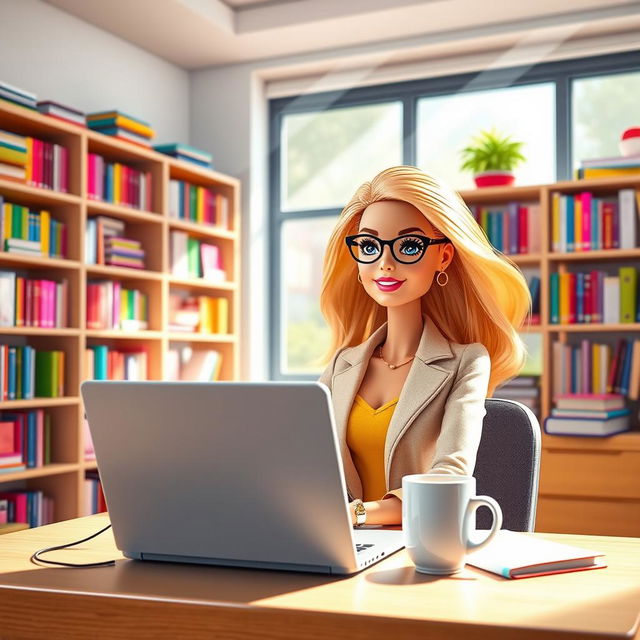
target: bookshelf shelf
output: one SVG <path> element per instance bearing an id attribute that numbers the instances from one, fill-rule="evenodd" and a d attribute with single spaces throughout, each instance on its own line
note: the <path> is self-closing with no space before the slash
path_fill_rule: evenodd
<path id="1" fill-rule="evenodd" d="M 627 331 L 636 332 L 640 331 L 640 323 L 599 324 L 597 323 L 586 323 L 582 324 L 565 324 L 561 325 L 551 324 L 547 327 L 549 331 L 554 332 L 620 332 Z"/>
<path id="2" fill-rule="evenodd" d="M 237 341 L 237 335 L 228 334 L 212 334 L 180 332 L 173 332 L 168 334 L 168 339 L 173 342 L 197 342 L 220 343 L 232 343 Z"/>
<path id="3" fill-rule="evenodd" d="M 59 463 L 53 463 L 41 467 L 37 467 L 18 472 L 6 473 L 0 474 L 0 482 L 11 482 L 56 475 L 76 472 L 77 465 L 70 463 L 65 464 Z"/>
<path id="4" fill-rule="evenodd" d="M 80 398 L 76 396 L 62 396 L 64 397 L 50 398 L 37 398 L 26 400 L 13 400 L 0 402 L 0 410 L 7 411 L 18 409 L 40 408 L 57 407 L 62 406 L 75 405 L 80 403 Z"/>
<path id="5" fill-rule="evenodd" d="M 606 250 L 598 250 L 564 253 L 553 252 L 548 254 L 549 261 L 588 261 L 609 259 L 614 260 L 640 259 L 640 248 L 635 249 L 621 250 L 620 249 Z"/>
<path id="6" fill-rule="evenodd" d="M 85 471 L 97 469 L 96 462 L 84 460 L 83 410 L 79 384 L 86 378 L 87 349 L 103 347 L 125 354 L 147 353 L 146 368 L 148 380 L 162 380 L 169 356 L 168 345 L 173 341 L 192 343 L 195 349 L 214 349 L 222 355 L 221 381 L 240 378 L 239 330 L 240 312 L 239 204 L 240 182 L 235 178 L 187 164 L 143 146 L 113 138 L 0 100 L 0 129 L 62 145 L 68 150 L 69 194 L 29 185 L 12 179 L 0 178 L 0 194 L 7 203 L 49 211 L 52 218 L 67 225 L 67 259 L 25 255 L 0 251 L 0 270 L 17 272 L 32 278 L 68 279 L 69 285 L 69 328 L 55 329 L 10 327 L 0 329 L 0 343 L 14 345 L 25 343 L 37 349 L 65 351 L 65 397 L 0 401 L 0 410 L 8 412 L 43 409 L 51 416 L 51 454 L 54 464 L 9 474 L 0 474 L 0 488 L 41 490 L 55 500 L 55 521 L 82 516 L 85 503 Z M 125 289 L 137 289 L 148 296 L 148 331 L 95 330 L 86 328 L 87 306 L 87 282 L 92 281 L 119 281 Z M 228 300 L 230 335 L 177 335 L 169 330 L 169 296 L 173 286 L 189 290 L 193 296 L 219 291 Z M 95 198 L 89 195 L 88 184 L 90 154 L 101 155 L 106 162 L 118 162 L 151 175 L 151 200 L 144 210 Z M 85 263 L 85 236 L 88 220 L 98 216 L 117 218 L 125 222 L 125 236 L 140 242 L 146 253 L 145 270 Z M 170 271 L 170 234 L 172 229 L 186 230 L 194 236 L 208 239 L 221 247 L 224 268 L 230 281 L 223 283 L 174 279 Z M 169 182 L 173 178 L 209 188 L 228 199 L 229 229 L 173 219 L 169 216 Z"/>
<path id="7" fill-rule="evenodd" d="M 31 186 L 10 180 L 0 178 L 0 189 L 6 199 L 19 199 L 30 205 L 36 205 L 45 207 L 59 205 L 79 205 L 82 199 L 77 195 Z"/>
<path id="8" fill-rule="evenodd" d="M 640 536 L 640 452 L 640 401 L 627 399 L 632 418 L 632 431 L 608 437 L 573 437 L 542 434 L 541 478 L 536 527 L 537 531 L 633 536 Z M 540 278 L 540 325 L 529 325 L 521 334 L 539 333 L 540 339 L 541 371 L 539 379 L 540 408 L 538 417 L 542 428 L 552 409 L 557 365 L 554 361 L 554 347 L 555 343 L 576 346 L 588 337 L 591 342 L 613 344 L 618 334 L 628 339 L 638 339 L 640 332 L 640 323 L 593 323 L 553 324 L 549 322 L 551 303 L 550 274 L 601 269 L 614 276 L 621 265 L 640 267 L 640 248 L 565 252 L 551 252 L 553 199 L 554 194 L 576 195 L 588 190 L 596 198 L 614 199 L 622 188 L 640 191 L 640 176 L 618 176 L 618 177 L 568 181 L 525 187 L 505 187 L 481 189 L 459 193 L 469 206 L 502 207 L 512 202 L 537 204 L 540 217 L 540 253 L 507 255 L 515 264 Z"/>

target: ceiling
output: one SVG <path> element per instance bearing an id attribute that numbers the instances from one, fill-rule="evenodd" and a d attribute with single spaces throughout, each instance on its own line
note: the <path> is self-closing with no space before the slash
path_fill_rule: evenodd
<path id="1" fill-rule="evenodd" d="M 342 48 L 408 38 L 450 35 L 454 41 L 460 31 L 492 26 L 499 30 L 510 24 L 528 24 L 549 27 L 568 21 L 592 29 L 601 20 L 611 28 L 611 19 L 618 20 L 622 28 L 640 28 L 640 2 L 629 0 L 537 0 L 530 2 L 519 0 L 493 0 L 489 2 L 474 0 L 44 0 L 51 4 L 187 70 L 322 51 L 338 52 Z"/>

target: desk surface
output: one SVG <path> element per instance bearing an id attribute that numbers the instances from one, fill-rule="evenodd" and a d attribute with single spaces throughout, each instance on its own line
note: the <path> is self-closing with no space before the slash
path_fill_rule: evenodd
<path id="1" fill-rule="evenodd" d="M 416 573 L 404 550 L 351 577 L 143 562 L 124 559 L 115 547 L 111 530 L 78 547 L 49 554 L 47 559 L 86 563 L 119 557 L 115 567 L 75 569 L 37 567 L 29 562 L 29 555 L 39 548 L 81 539 L 107 525 L 108 518 L 103 514 L 0 536 L 0 637 L 5 638 L 40 638 L 46 629 L 47 638 L 86 638 L 89 630 L 100 638 L 297 638 L 401 639 L 406 638 L 489 639 L 493 640 L 639 638 L 640 590 L 640 539 L 552 534 L 533 534 L 605 552 L 609 567 L 604 569 L 510 581 L 469 566 L 457 577 L 432 577 Z"/>

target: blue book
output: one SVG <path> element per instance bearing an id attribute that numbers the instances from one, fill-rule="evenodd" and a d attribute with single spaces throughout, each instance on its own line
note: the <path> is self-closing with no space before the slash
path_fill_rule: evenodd
<path id="1" fill-rule="evenodd" d="M 504 252 L 505 249 L 503 239 L 504 241 L 504 222 L 503 215 L 504 215 L 502 211 L 497 211 L 495 212 L 497 223 L 496 222 L 497 230 L 496 229 L 497 236 L 497 247 L 499 251 Z"/>
<path id="2" fill-rule="evenodd" d="M 576 323 L 584 323 L 584 282 L 585 274 L 582 272 L 578 272 L 576 275 Z"/>
<path id="3" fill-rule="evenodd" d="M 571 252 L 575 251 L 575 231 L 574 208 L 574 200 L 572 196 L 564 196 L 566 199 L 566 243 L 567 241 L 566 251 Z"/>
<path id="4" fill-rule="evenodd" d="M 37 436 L 37 417 L 34 411 L 27 412 L 27 451 L 26 460 L 27 468 L 31 468 L 36 466 Z"/>
<path id="5" fill-rule="evenodd" d="M 11 473 L 25 471 L 26 469 L 26 465 L 22 464 L 21 465 L 17 465 L 10 467 L 8 467 L 0 468 L 0 474 L 5 473 Z M 11 521 L 11 516 L 9 513 L 8 518 L 9 516 L 9 521 Z"/>
<path id="6" fill-rule="evenodd" d="M 16 347 L 9 347 L 8 352 L 8 378 L 7 382 L 8 396 L 8 400 L 16 400 L 16 385 L 17 381 L 16 370 Z"/>
<path id="7" fill-rule="evenodd" d="M 627 395 L 629 390 L 630 382 L 631 366 L 633 347 L 634 342 L 632 340 L 628 340 L 625 347 L 620 388 L 620 393 L 623 395 Z"/>

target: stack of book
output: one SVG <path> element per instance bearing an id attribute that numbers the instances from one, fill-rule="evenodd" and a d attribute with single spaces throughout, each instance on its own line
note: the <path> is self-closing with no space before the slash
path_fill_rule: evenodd
<path id="1" fill-rule="evenodd" d="M 69 122 L 76 125 L 84 127 L 86 126 L 85 119 L 85 113 L 76 109 L 70 107 L 53 101 L 39 101 L 37 104 L 37 108 L 39 112 L 65 122 Z"/>
<path id="2" fill-rule="evenodd" d="M 229 201 L 227 197 L 208 188 L 178 180 L 171 180 L 169 188 L 169 214 L 172 218 L 213 225 L 226 229 L 230 229 L 230 222 Z"/>
<path id="3" fill-rule="evenodd" d="M 576 179 L 583 179 L 620 176 L 625 175 L 640 175 L 640 154 L 634 155 L 606 157 L 582 160 L 579 167 L 575 172 Z"/>
<path id="4" fill-rule="evenodd" d="M 26 182 L 28 156 L 27 149 L 26 138 L 8 131 L 0 130 L 0 178 L 7 179 L 11 179 L 22 182 Z"/>
<path id="5" fill-rule="evenodd" d="M 4 521 L 7 523 L 23 523 L 28 527 L 36 527 L 51 523 L 54 519 L 54 506 L 53 499 L 44 495 L 42 491 L 33 491 L 15 490 L 11 491 L 0 492 L 0 522 Z"/>
<path id="6" fill-rule="evenodd" d="M 596 269 L 586 272 L 550 273 L 550 324 L 603 323 L 629 323 L 640 322 L 640 296 L 638 292 L 638 269 L 632 266 L 618 267 L 618 275 L 611 275 L 603 270 Z"/>
<path id="7" fill-rule="evenodd" d="M 212 169 L 212 154 L 181 143 L 169 143 L 171 144 L 154 145 L 153 149 L 159 152 L 177 159 L 193 163 L 204 168 Z"/>
<path id="8" fill-rule="evenodd" d="M 88 153 L 88 197 L 93 200 L 104 201 L 119 205 L 123 205 L 142 210 L 152 210 L 152 174 L 148 171 L 142 171 L 117 162 L 110 162 L 100 155 L 93 153 Z"/>
<path id="9" fill-rule="evenodd" d="M 92 515 L 97 513 L 106 512 L 106 503 L 100 480 L 98 470 L 89 470 L 85 472 L 84 491 L 84 503 L 82 516 Z"/>
<path id="10" fill-rule="evenodd" d="M 216 350 L 206 349 L 193 349 L 189 346 L 173 347 L 167 351 L 167 360 L 166 379 L 172 381 L 193 381 L 206 382 L 219 380 L 222 363 L 222 354 Z"/>
<path id="11" fill-rule="evenodd" d="M 528 406 L 535 415 L 540 415 L 540 388 L 538 376 L 522 375 L 510 380 L 496 389 L 492 397 L 513 400 Z"/>
<path id="12" fill-rule="evenodd" d="M 562 194 L 555 191 L 552 195 L 551 231 L 551 247 L 553 252 L 581 252 L 595 250 L 620 249 L 630 249 L 640 246 L 638 234 L 637 211 L 640 211 L 640 189 L 627 188 L 619 190 L 613 197 L 596 197 L 589 191 L 572 194 Z"/>
<path id="13" fill-rule="evenodd" d="M 223 267 L 220 248 L 216 245 L 207 244 L 180 231 L 172 231 L 170 239 L 171 259 L 171 271 L 175 276 L 183 278 L 204 278 L 211 282 L 224 282 L 226 278 L 226 273 Z"/>
<path id="14" fill-rule="evenodd" d="M 143 269 L 145 265 L 145 252 L 140 241 L 124 237 L 125 223 L 121 220 L 105 216 L 97 216 L 88 219 L 86 228 L 85 245 L 86 263 L 91 264 L 103 264 Z"/>
<path id="15" fill-rule="evenodd" d="M 506 254 L 521 254 L 536 253 L 540 251 L 541 243 L 540 207 L 539 203 L 533 203 L 525 204 L 514 201 L 503 205 L 488 206 L 482 205 L 472 205 L 470 209 L 474 217 L 485 233 L 490 243 L 499 251 Z"/>
<path id="16" fill-rule="evenodd" d="M 14 272 L 6 271 L 0 271 L 0 299 L 2 303 L 0 307 L 0 327 L 21 327 L 62 328 L 67 327 L 68 319 L 68 281 L 65 277 L 61 282 L 45 279 L 32 279 L 19 276 Z"/>
<path id="17" fill-rule="evenodd" d="M 129 349 L 121 348 L 117 350 L 111 349 L 106 345 L 92 345 L 85 350 L 85 379 L 106 380 L 148 380 L 148 350 L 140 347 L 133 347 Z"/>
<path id="18" fill-rule="evenodd" d="M 560 394 L 555 397 L 556 407 L 552 409 L 552 415 L 546 418 L 544 422 L 545 433 L 557 435 L 588 436 L 607 436 L 626 431 L 630 429 L 630 410 L 626 408 L 623 396 L 619 394 L 586 394 Z"/>
<path id="19" fill-rule="evenodd" d="M 640 339 L 619 338 L 612 349 L 612 345 L 592 343 L 585 337 L 578 346 L 556 342 L 552 344 L 553 365 L 553 394 L 557 396 L 568 393 L 594 393 L 598 394 L 611 393 L 620 394 L 632 400 L 640 399 Z"/>
<path id="20" fill-rule="evenodd" d="M 155 137 L 155 133 L 148 123 L 123 113 L 116 110 L 86 114 L 86 118 L 87 126 L 92 129 L 100 132 L 100 133 L 141 145 L 147 148 L 151 148 L 151 140 Z"/>
<path id="21" fill-rule="evenodd" d="M 37 95 L 3 81 L 0 81 L 0 99 L 8 101 L 14 104 L 34 110 L 36 109 Z"/>
<path id="22" fill-rule="evenodd" d="M 41 409 L 26 412 L 0 413 L 0 473 L 14 472 L 36 467 L 40 467 L 51 462 L 51 415 Z"/>
<path id="23" fill-rule="evenodd" d="M 48 210 L 35 211 L 26 207 L 5 201 L 0 193 L 0 251 L 30 255 L 57 258 L 65 258 L 67 254 L 67 225 L 52 219 Z"/>
<path id="24" fill-rule="evenodd" d="M 87 312 L 86 323 L 87 329 L 109 330 L 114 329 L 119 329 L 127 331 L 147 330 L 148 312 L 148 296 L 137 289 L 124 289 L 119 281 L 90 281 L 87 285 Z"/>

